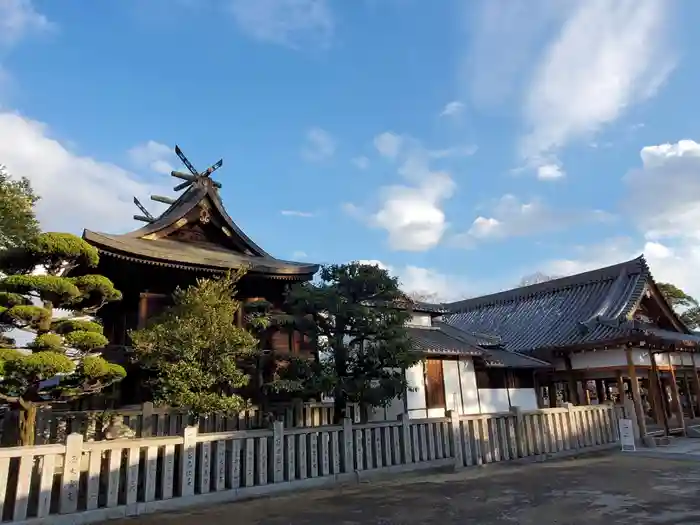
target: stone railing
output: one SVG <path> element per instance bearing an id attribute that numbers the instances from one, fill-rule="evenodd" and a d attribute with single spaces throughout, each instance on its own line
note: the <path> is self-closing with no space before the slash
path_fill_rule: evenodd
<path id="1" fill-rule="evenodd" d="M 618 442 L 615 408 L 607 406 L 544 410 L 522 413 L 515 409 L 510 413 L 415 420 L 403 419 L 355 425 L 349 418 L 340 426 L 286 428 L 280 420 L 271 429 L 221 432 L 200 434 L 196 427 L 188 427 L 178 436 L 87 442 L 79 433 L 69 434 L 65 443 L 0 449 L 0 500 L 4 522 L 50 525 L 87 523 L 172 509 L 199 504 L 203 505 L 341 482 L 356 482 L 374 475 L 441 467 L 457 468 L 527 457 L 612 447 Z"/>

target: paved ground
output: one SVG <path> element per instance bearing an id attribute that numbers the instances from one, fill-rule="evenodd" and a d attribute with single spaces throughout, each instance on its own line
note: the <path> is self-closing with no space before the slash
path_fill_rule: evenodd
<path id="1" fill-rule="evenodd" d="M 149 516 L 109 523 L 113 525 L 244 525 L 412 525 L 435 524 L 445 525 L 550 524 L 566 525 L 653 524 L 700 524 L 700 462 L 652 458 L 615 453 L 522 466 L 499 465 L 452 474 L 439 474 L 406 477 L 396 480 L 307 492 L 174 513 Z"/>

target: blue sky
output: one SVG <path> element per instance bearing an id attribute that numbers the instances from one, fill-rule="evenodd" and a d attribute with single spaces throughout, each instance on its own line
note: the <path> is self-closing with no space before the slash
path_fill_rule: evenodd
<path id="1" fill-rule="evenodd" d="M 83 228 L 113 232 L 132 230 L 133 194 L 145 201 L 152 192 L 172 195 L 169 168 L 179 166 L 171 151 L 177 143 L 200 170 L 222 157 L 225 165 L 217 174 L 229 213 L 252 238 L 277 257 L 326 262 L 377 260 L 399 275 L 406 288 L 450 299 L 513 287 L 523 275 L 538 271 L 558 275 L 613 263 L 645 252 L 658 279 L 673 281 L 700 296 L 700 279 L 693 274 L 700 257 L 700 142 L 694 102 L 700 87 L 694 30 L 700 15 L 700 4 L 689 0 L 508 0 L 456 1 L 384 0 L 126 0 L 107 2 L 0 0 L 0 160 L 14 175 L 28 175 L 43 198 L 39 210 L 46 229 L 80 232 Z"/>

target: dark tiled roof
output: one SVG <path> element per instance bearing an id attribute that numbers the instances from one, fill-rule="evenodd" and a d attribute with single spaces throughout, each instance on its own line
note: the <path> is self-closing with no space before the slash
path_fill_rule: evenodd
<path id="1" fill-rule="evenodd" d="M 415 351 L 423 354 L 444 355 L 481 356 L 484 352 L 478 347 L 456 338 L 450 336 L 445 333 L 438 327 L 424 327 L 410 326 L 406 328 L 413 343 Z"/>
<path id="2" fill-rule="evenodd" d="M 527 353 L 542 349 L 551 349 L 617 339 L 628 335 L 630 331 L 617 322 L 626 319 L 638 303 L 648 281 L 653 282 L 645 259 L 641 256 L 630 261 L 576 275 L 446 305 L 453 313 L 444 317 L 445 322 L 464 331 L 498 334 L 506 350 Z"/>

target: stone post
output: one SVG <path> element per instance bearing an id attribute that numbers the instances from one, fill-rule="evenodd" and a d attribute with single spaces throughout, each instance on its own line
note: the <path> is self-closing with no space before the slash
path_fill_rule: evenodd
<path id="1" fill-rule="evenodd" d="M 454 460 L 454 465 L 455 469 L 459 469 L 464 468 L 463 448 L 462 441 L 462 434 L 458 412 L 451 410 L 447 412 L 447 416 L 450 420 L 449 424 L 451 435 L 451 442 Z"/>
<path id="2" fill-rule="evenodd" d="M 342 432 L 343 436 L 342 446 L 343 452 L 343 463 L 342 468 L 344 473 L 349 473 L 354 471 L 353 456 L 354 443 L 353 436 L 352 420 L 346 416 L 343 421 L 343 428 Z"/>
<path id="3" fill-rule="evenodd" d="M 516 420 L 515 425 L 516 446 L 517 450 L 517 457 L 523 457 L 527 456 L 527 450 L 525 438 L 525 432 L 524 421 L 521 408 L 517 406 L 511 406 L 510 411 L 514 415 Z"/>

